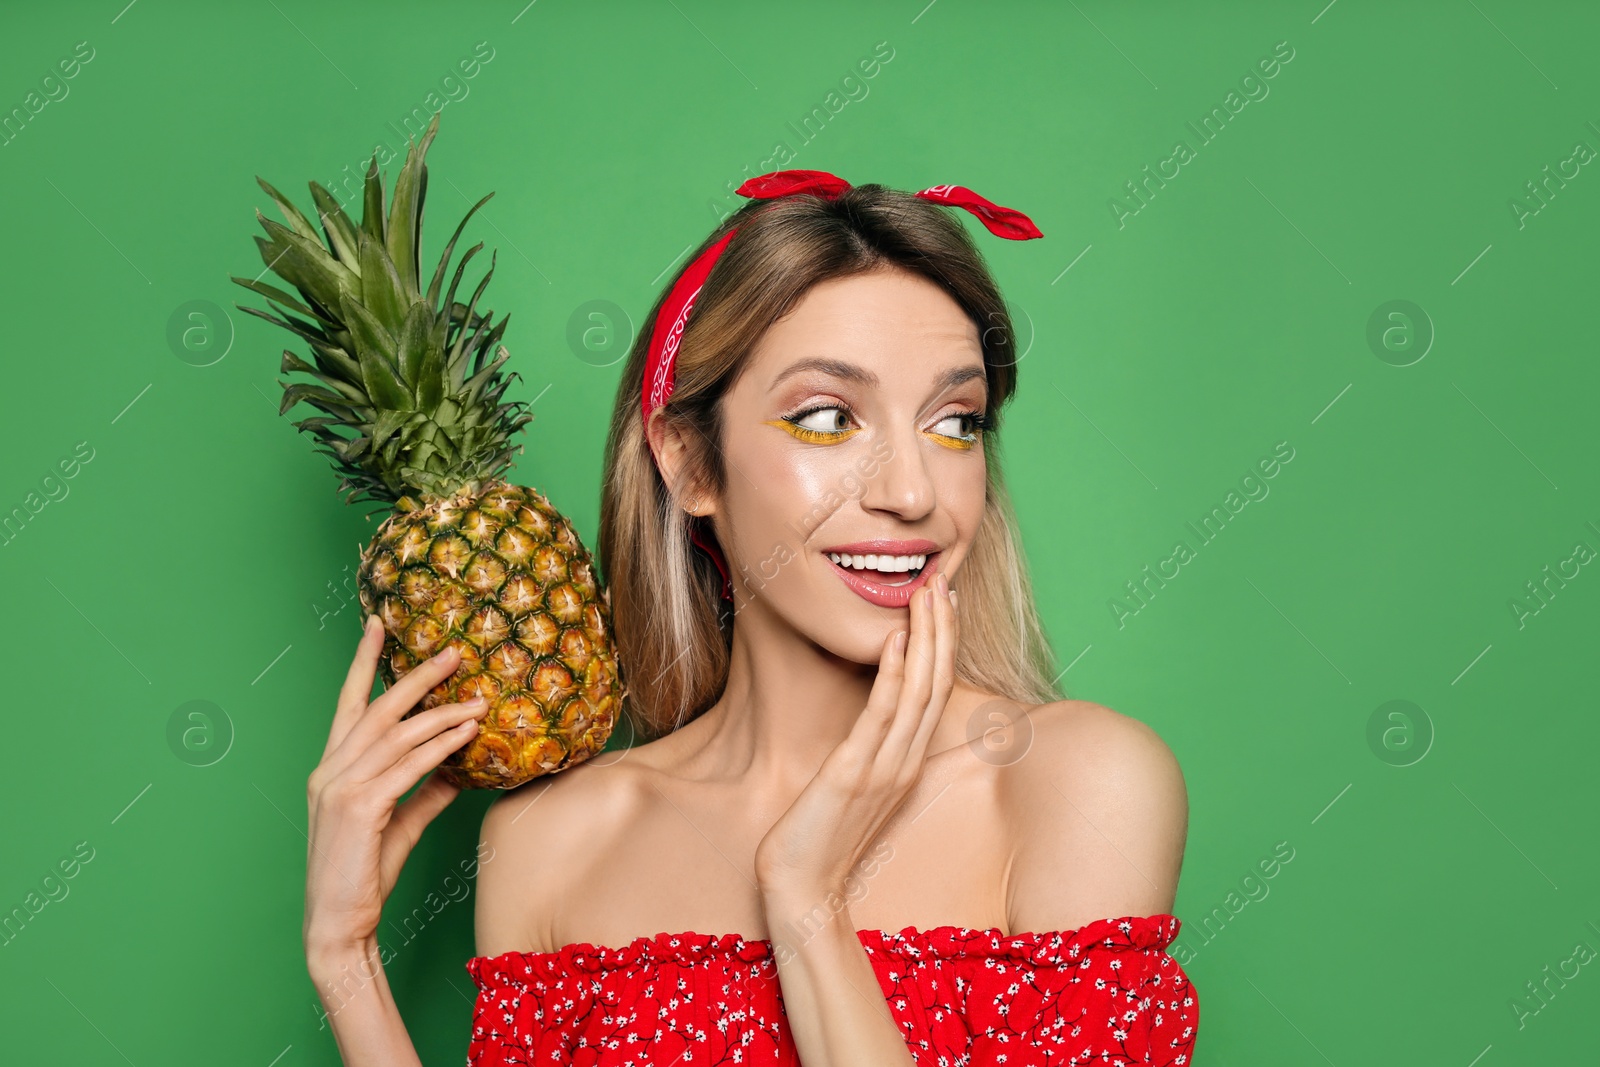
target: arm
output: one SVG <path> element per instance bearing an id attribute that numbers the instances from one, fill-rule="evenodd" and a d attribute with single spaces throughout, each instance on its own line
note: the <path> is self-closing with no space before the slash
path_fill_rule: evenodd
<path id="1" fill-rule="evenodd" d="M 392 996 L 374 939 L 362 944 L 307 946 L 308 970 L 316 986 L 343 1064 L 386 1064 L 422 1067 Z"/>
<path id="2" fill-rule="evenodd" d="M 871 1064 L 886 1067 L 914 1067 L 915 1062 L 904 1037 L 894 1021 L 871 964 L 859 940 L 847 906 L 815 929 L 814 919 L 819 909 L 827 911 L 825 901 L 847 899 L 843 891 L 809 896 L 791 889 L 762 894 L 785 1007 L 797 1048 L 805 1065 Z M 805 930 L 810 922 L 815 933 L 797 938 L 776 931 Z"/>
<path id="3" fill-rule="evenodd" d="M 784 1005 L 799 1057 L 809 1067 L 864 1063 L 909 1067 L 916 1062 L 892 1015 L 846 906 L 840 906 L 859 861 L 920 779 L 928 743 L 955 682 L 956 613 L 944 574 L 911 599 L 909 630 L 889 633 L 868 702 L 846 738 L 828 755 L 812 781 L 764 837 L 756 850 L 755 870 L 776 959 Z M 810 936 L 793 936 L 812 927 L 816 910 L 838 912 Z"/>
<path id="4" fill-rule="evenodd" d="M 308 971 L 316 986 L 345 1065 L 421 1065 L 386 982 L 376 936 L 382 910 L 405 861 L 424 829 L 460 791 L 431 771 L 475 734 L 486 703 L 446 704 L 405 718 L 425 694 L 455 669 L 459 655 L 452 649 L 418 665 L 375 701 L 368 702 L 383 641 L 382 625 L 371 617 L 342 689 L 323 756 L 306 783 L 309 814 L 306 908 L 303 935 Z M 429 776 L 409 799 L 399 801 L 424 774 Z"/>

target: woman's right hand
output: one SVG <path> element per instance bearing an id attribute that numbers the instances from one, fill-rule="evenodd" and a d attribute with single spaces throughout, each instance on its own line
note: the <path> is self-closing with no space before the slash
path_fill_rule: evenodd
<path id="1" fill-rule="evenodd" d="M 341 691 L 324 755 L 308 778 L 309 837 L 304 938 L 308 957 L 373 947 L 383 907 L 404 863 L 425 828 L 461 791 L 434 771 L 445 758 L 475 736 L 488 704 L 484 700 L 446 704 L 403 718 L 426 693 L 456 669 L 460 654 L 451 648 L 417 665 L 374 701 L 367 703 L 385 636 L 379 618 L 371 616 Z M 425 773 L 428 779 L 403 805 L 397 802 Z"/>

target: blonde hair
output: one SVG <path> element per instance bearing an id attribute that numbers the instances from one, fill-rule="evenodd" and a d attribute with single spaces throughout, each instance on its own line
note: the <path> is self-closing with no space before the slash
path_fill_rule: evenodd
<path id="1" fill-rule="evenodd" d="M 1009 313 L 978 248 L 949 210 L 879 184 L 855 186 L 833 199 L 807 194 L 751 202 L 726 219 L 688 258 L 692 260 L 734 226 L 738 228 L 697 296 L 676 357 L 674 390 L 662 413 L 693 444 L 686 461 L 690 481 L 716 493 L 725 489 L 727 474 L 721 453 L 720 402 L 768 327 L 791 309 L 813 285 L 828 279 L 892 268 L 913 272 L 941 287 L 977 324 L 985 363 L 991 428 L 984 436 L 988 483 L 984 516 L 960 571 L 958 675 L 969 684 L 1023 703 L 1044 703 L 1061 697 L 1050 676 L 1052 657 L 1033 600 L 1019 532 L 1000 471 L 997 431 L 1001 410 L 1015 389 L 1017 356 Z M 723 578 L 711 560 L 690 542 L 691 521 L 658 472 L 641 417 L 641 390 L 648 345 L 670 281 L 637 334 L 619 383 L 606 450 L 598 554 L 610 601 L 613 633 L 626 689 L 625 714 L 643 737 L 660 737 L 711 707 L 727 683 L 734 617 L 721 595 Z"/>

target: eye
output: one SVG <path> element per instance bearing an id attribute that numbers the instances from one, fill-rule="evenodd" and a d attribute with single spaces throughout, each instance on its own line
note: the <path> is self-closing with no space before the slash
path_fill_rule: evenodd
<path id="1" fill-rule="evenodd" d="M 946 416 L 937 422 L 931 432 L 942 436 L 966 440 L 975 440 L 983 427 L 983 416 L 976 412 L 958 412 Z"/>
<path id="2" fill-rule="evenodd" d="M 838 404 L 821 406 L 769 421 L 768 425 L 782 429 L 797 439 L 814 444 L 838 444 L 848 439 L 859 431 L 859 427 L 850 425 L 852 419 L 848 408 Z"/>
<path id="3" fill-rule="evenodd" d="M 843 407 L 831 406 L 811 410 L 789 419 L 797 427 L 815 432 L 828 433 L 838 433 L 849 429 L 849 414 Z"/>

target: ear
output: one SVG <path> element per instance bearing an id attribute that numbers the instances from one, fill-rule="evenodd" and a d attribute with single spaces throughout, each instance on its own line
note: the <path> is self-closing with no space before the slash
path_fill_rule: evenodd
<path id="1" fill-rule="evenodd" d="M 693 431 L 687 432 L 676 422 L 668 418 L 664 408 L 659 407 L 651 413 L 645 428 L 647 442 L 659 470 L 674 499 L 693 515 L 708 516 L 716 512 L 716 502 L 694 470 L 694 460 L 697 450 L 691 449 L 689 438 Z"/>

